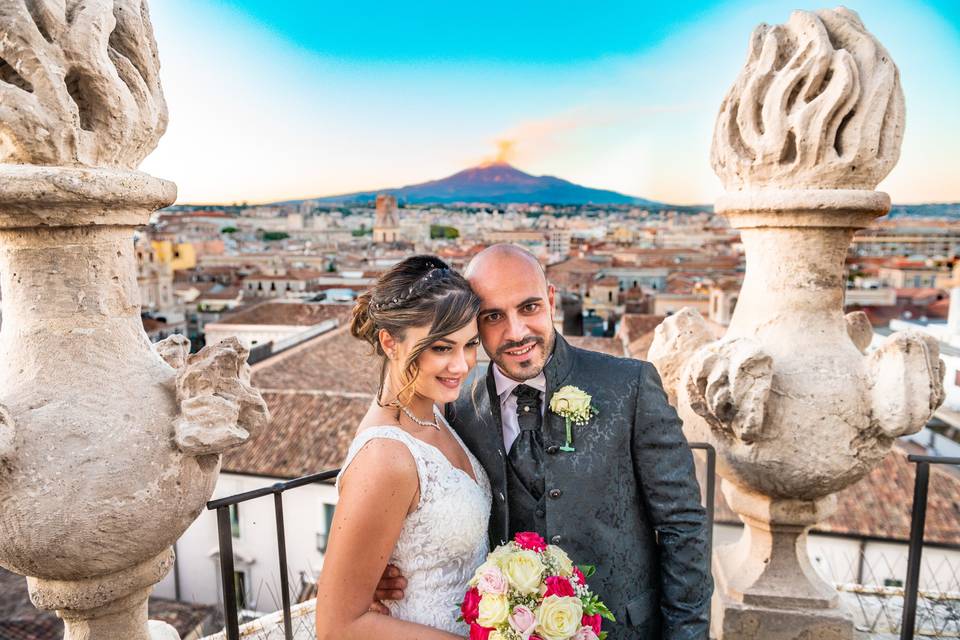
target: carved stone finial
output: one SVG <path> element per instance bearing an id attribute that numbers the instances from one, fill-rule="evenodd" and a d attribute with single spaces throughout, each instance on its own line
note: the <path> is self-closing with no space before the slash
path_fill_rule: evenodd
<path id="1" fill-rule="evenodd" d="M 94 166 L 133 169 L 153 150 L 167 126 L 167 108 L 160 85 L 157 49 L 145 0 L 4 0 L 0 5 L 0 22 L 3 26 L 3 36 L 0 40 L 0 163 L 70 166 Z"/>
<path id="2" fill-rule="evenodd" d="M 232 336 L 216 345 L 210 345 L 188 358 L 176 381 L 178 401 L 182 412 L 175 425 L 175 443 L 182 452 L 194 455 L 220 453 L 247 440 L 251 434 L 264 426 L 269 420 L 269 411 L 260 394 L 250 385 L 249 366 L 245 363 L 249 352 Z"/>
<path id="3" fill-rule="evenodd" d="M 159 356 L 169 365 L 175 369 L 180 369 L 184 367 L 190 352 L 190 343 L 189 339 L 182 335 L 174 334 L 154 344 L 154 349 Z"/>
<path id="4" fill-rule="evenodd" d="M 897 68 L 885 48 L 866 30 L 855 11 L 843 8 L 813 12 L 796 11 L 785 25 L 759 25 L 752 34 L 747 62 L 722 103 L 716 125 L 711 153 L 712 166 L 728 191 L 751 189 L 874 189 L 898 161 L 904 126 L 904 99 Z"/>
<path id="5" fill-rule="evenodd" d="M 939 345 L 935 338 L 918 331 L 909 330 L 892 334 L 869 356 L 870 392 L 872 399 L 872 420 L 889 438 L 915 433 L 922 428 L 945 399 L 944 383 L 945 365 L 939 357 Z"/>

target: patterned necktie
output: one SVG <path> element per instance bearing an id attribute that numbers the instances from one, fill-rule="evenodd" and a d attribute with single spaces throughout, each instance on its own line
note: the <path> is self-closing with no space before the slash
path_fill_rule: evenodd
<path id="1" fill-rule="evenodd" d="M 539 500 L 544 492 L 544 479 L 542 471 L 543 455 L 542 417 L 541 410 L 541 391 L 521 383 L 512 392 L 517 398 L 517 413 L 520 432 L 511 447 L 508 458 L 517 476 L 535 499 Z"/>

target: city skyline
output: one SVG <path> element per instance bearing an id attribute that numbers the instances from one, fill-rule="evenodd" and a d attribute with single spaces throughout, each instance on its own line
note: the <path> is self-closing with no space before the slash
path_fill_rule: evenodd
<path id="1" fill-rule="evenodd" d="M 234 0 L 168 0 L 151 6 L 163 66 L 162 74 L 171 116 L 170 130 L 141 169 L 178 182 L 181 202 L 269 202 L 402 186 L 439 178 L 488 160 L 501 159 L 535 175 L 554 175 L 583 185 L 676 204 L 710 203 L 723 191 L 709 166 L 709 148 L 716 109 L 742 63 L 751 29 L 760 22 L 781 23 L 788 19 L 793 3 L 701 2 L 653 9 L 604 3 L 584 15 L 571 3 L 506 8 L 506 3 L 492 3 L 479 15 L 433 3 L 402 6 L 315 7 L 304 2 L 272 3 Z M 907 125 L 900 164 L 880 186 L 897 202 L 947 202 L 960 200 L 955 153 L 960 143 L 960 10 L 947 2 L 849 3 L 900 65 L 907 106 Z"/>

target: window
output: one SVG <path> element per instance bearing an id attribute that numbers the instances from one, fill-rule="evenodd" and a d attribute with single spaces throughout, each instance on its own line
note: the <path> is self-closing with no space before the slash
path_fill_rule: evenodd
<path id="1" fill-rule="evenodd" d="M 331 529 L 335 510 L 335 505 L 329 504 L 323 504 L 325 530 L 317 534 L 317 550 L 324 554 L 327 547 L 329 533 Z"/>
<path id="2" fill-rule="evenodd" d="M 230 505 L 229 510 L 232 537 L 237 538 L 241 537 L 240 536 L 239 505 Z"/>

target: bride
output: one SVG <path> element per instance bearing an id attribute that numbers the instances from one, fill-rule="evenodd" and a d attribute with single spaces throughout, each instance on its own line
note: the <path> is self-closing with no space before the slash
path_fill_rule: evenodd
<path id="1" fill-rule="evenodd" d="M 317 640 L 339 639 L 448 640 L 467 636 L 467 625 L 457 621 L 456 603 L 461 600 L 474 571 L 485 559 L 488 549 L 487 531 L 491 498 L 490 485 L 483 469 L 442 417 L 442 404 L 456 400 L 471 368 L 475 365 L 479 341 L 476 317 L 480 302 L 464 278 L 434 256 L 415 256 L 402 261 L 382 276 L 371 290 L 359 297 L 353 311 L 352 335 L 370 343 L 383 360 L 378 395 L 360 424 L 337 481 L 339 497 L 317 593 Z M 407 580 L 403 600 L 387 602 L 391 615 L 387 616 L 368 610 L 387 563 L 395 565 Z"/>

